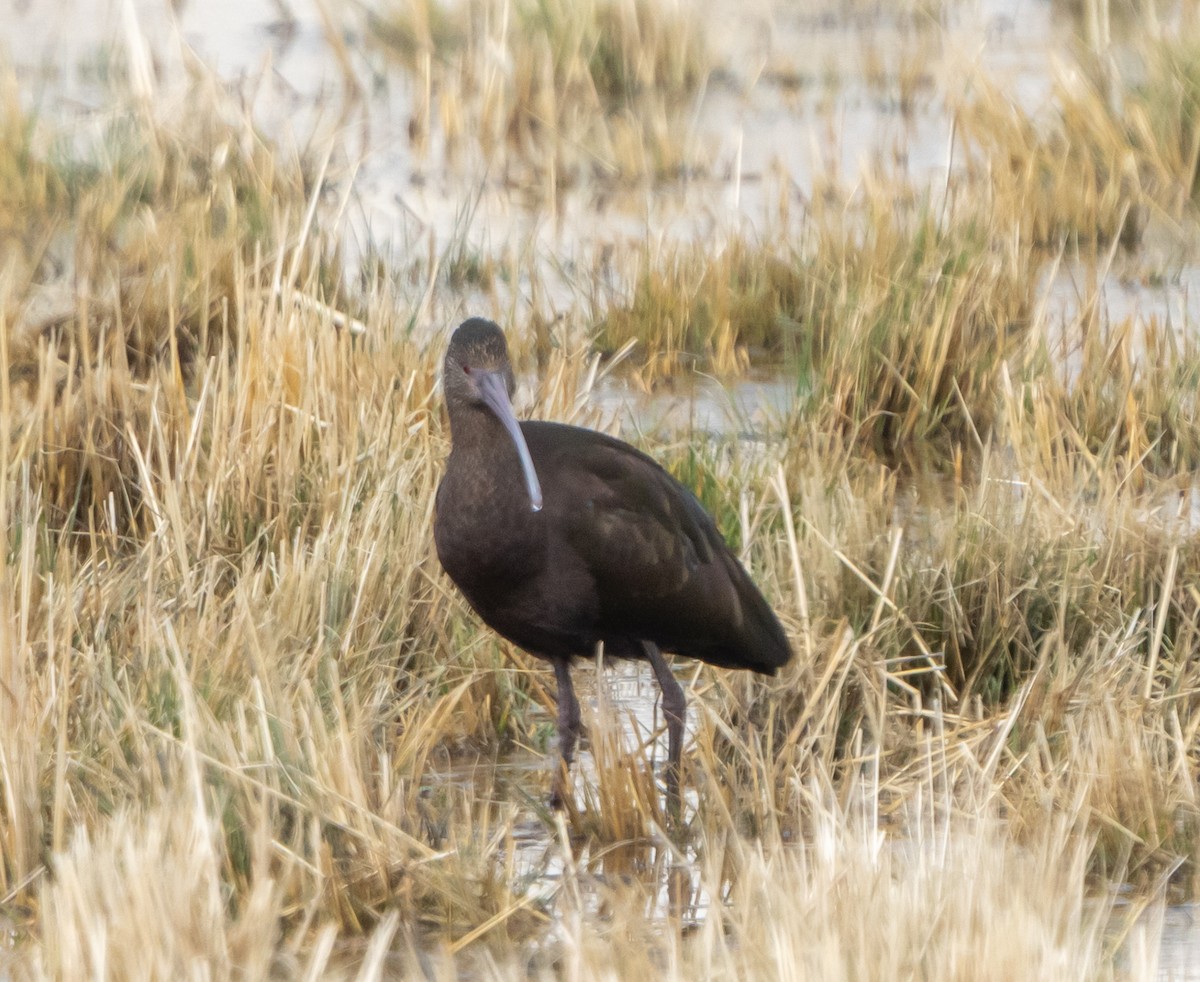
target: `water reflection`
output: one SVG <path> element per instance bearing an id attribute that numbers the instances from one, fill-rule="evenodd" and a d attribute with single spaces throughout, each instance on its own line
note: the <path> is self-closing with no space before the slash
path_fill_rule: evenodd
<path id="1" fill-rule="evenodd" d="M 797 382 L 783 373 L 748 375 L 727 383 L 696 373 L 685 373 L 670 383 L 658 386 L 652 393 L 638 391 L 619 378 L 605 378 L 592 393 L 591 403 L 599 413 L 603 423 L 615 420 L 624 431 L 651 437 L 672 438 L 680 434 L 716 435 L 758 440 L 778 427 L 794 410 L 797 402 Z"/>
<path id="2" fill-rule="evenodd" d="M 1116 966 L 1122 978 L 1141 979 L 1156 979 L 1162 982 L 1200 982 L 1200 908 L 1193 904 L 1165 906 L 1158 904 L 1150 904 L 1131 924 L 1127 922 L 1128 912 L 1121 903 L 1113 908 L 1111 930 L 1117 934 L 1118 948 Z"/>
<path id="3" fill-rule="evenodd" d="M 1103 330 L 1126 324 L 1131 332 L 1131 352 L 1136 356 L 1147 351 L 1146 332 L 1166 332 L 1179 343 L 1195 342 L 1197 326 L 1200 322 L 1200 268 L 1165 258 L 1149 266 L 1144 258 L 1115 256 L 1105 275 L 1088 263 L 1064 262 L 1048 270 L 1039 289 L 1050 349 L 1069 383 L 1077 380 L 1083 363 L 1078 348 L 1092 326 Z"/>
<path id="4" fill-rule="evenodd" d="M 469 799 L 497 805 L 520 803 L 508 840 L 512 855 L 502 858 L 540 906 L 555 909 L 557 917 L 572 909 L 608 918 L 618 904 L 626 916 L 632 903 L 647 921 L 689 931 L 701 921 L 710 901 L 702 888 L 697 844 L 671 830 L 662 812 L 663 788 L 658 774 L 667 754 L 667 737 L 658 703 L 659 691 L 648 669 L 639 662 L 615 661 L 596 672 L 581 662 L 574 671 L 586 732 L 572 770 L 576 796 L 566 815 L 555 815 L 546 809 L 555 750 L 517 749 L 504 756 L 461 758 L 430 773 L 434 786 L 456 785 L 469 791 Z M 684 788 L 684 814 L 693 812 L 697 804 L 695 790 Z M 684 756 L 695 730 L 697 712 L 689 713 Z"/>
<path id="5" fill-rule="evenodd" d="M 1158 960 L 1158 978 L 1174 982 L 1197 982 L 1200 978 L 1200 909 L 1195 905 L 1180 905 L 1166 908 L 1162 915 L 1161 938 L 1156 948 Z"/>

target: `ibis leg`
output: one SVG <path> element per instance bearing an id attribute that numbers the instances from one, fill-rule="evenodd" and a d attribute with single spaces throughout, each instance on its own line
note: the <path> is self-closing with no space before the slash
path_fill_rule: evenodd
<path id="1" fill-rule="evenodd" d="M 666 773 L 666 780 L 669 803 L 676 809 L 680 803 L 681 755 L 686 713 L 686 700 L 685 693 L 656 645 L 643 640 L 642 646 L 662 691 L 662 706 L 668 732 L 668 765 Z"/>
<path id="2" fill-rule="evenodd" d="M 555 659 L 554 664 L 557 683 L 557 723 L 560 759 L 554 777 L 551 806 L 556 809 L 562 808 L 569 793 L 570 767 L 581 726 L 580 707 L 572 685 L 569 662 L 564 659 Z"/>

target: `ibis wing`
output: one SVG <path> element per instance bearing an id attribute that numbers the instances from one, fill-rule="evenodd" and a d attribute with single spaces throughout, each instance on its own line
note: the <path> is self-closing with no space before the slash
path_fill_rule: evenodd
<path id="1" fill-rule="evenodd" d="M 723 543 L 713 523 L 695 498 L 654 461 L 624 444 L 606 440 L 591 442 L 580 464 L 569 469 L 570 494 L 566 501 L 568 516 L 565 523 L 570 544 L 584 560 L 611 605 L 621 606 L 627 601 L 639 606 L 650 600 L 678 595 L 701 567 L 712 562 Z"/>
<path id="2" fill-rule="evenodd" d="M 724 667 L 747 668 L 772 675 L 791 655 L 787 638 L 769 606 L 726 545 L 713 522 L 694 496 L 651 459 L 628 445 L 590 430 L 543 422 L 521 424 L 546 493 L 548 548 L 560 554 L 553 568 L 591 579 L 586 594 L 595 598 L 598 609 L 588 613 L 587 636 L 601 639 L 628 653 L 630 639 L 651 640 L 661 648 Z"/>

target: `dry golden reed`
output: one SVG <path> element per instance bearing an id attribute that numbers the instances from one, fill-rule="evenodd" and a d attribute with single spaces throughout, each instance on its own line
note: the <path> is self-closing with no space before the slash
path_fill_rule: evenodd
<path id="1" fill-rule="evenodd" d="M 688 108 L 710 71 L 703 23 L 683 4 L 641 0 L 520 0 L 516 3 L 475 0 L 461 4 L 430 0 L 388 0 L 369 12 L 370 36 L 398 58 L 419 86 L 409 130 L 418 147 L 427 148 L 434 132 L 450 161 L 475 152 L 514 180 L 527 175 L 530 188 L 543 184 L 552 200 L 556 189 L 586 179 L 624 180 L 678 176 L 705 163 L 701 147 L 687 128 Z"/>

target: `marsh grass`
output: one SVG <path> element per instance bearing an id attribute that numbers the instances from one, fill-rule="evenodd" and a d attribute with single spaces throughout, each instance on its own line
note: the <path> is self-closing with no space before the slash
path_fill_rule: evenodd
<path id="1" fill-rule="evenodd" d="M 889 205 L 891 188 L 861 204 L 815 210 L 799 244 L 752 243 L 740 238 L 715 251 L 696 244 L 671 257 L 640 256 L 629 303 L 606 305 L 597 297 L 601 345 L 613 346 L 641 338 L 644 343 L 643 374 L 651 379 L 697 362 L 719 373 L 732 374 L 754 361 L 780 360 L 796 378 L 800 415 L 895 464 L 927 465 L 979 447 L 991 431 L 1002 377 L 1028 348 L 1035 264 L 1029 252 L 992 247 L 995 230 L 969 208 L 955 209 L 944 223 L 928 206 L 900 215 Z"/>
<path id="2" fill-rule="evenodd" d="M 797 364 L 799 410 L 759 447 L 698 440 L 649 448 L 703 499 L 778 611 L 798 657 L 774 680 L 690 667 L 689 799 L 677 824 L 664 814 L 650 737 L 598 704 L 572 809 L 547 814 L 548 766 L 502 781 L 497 759 L 537 760 L 553 723 L 553 683 L 544 666 L 483 630 L 438 569 L 430 547 L 434 492 L 448 437 L 435 388 L 441 344 L 414 341 L 414 320 L 455 300 L 410 299 L 395 280 L 368 277 L 350 300 L 340 281 L 333 233 L 305 219 L 322 171 L 272 150 L 230 106 L 201 84 L 184 114 L 131 112 L 76 158 L 21 109 L 7 81 L 4 90 L 0 232 L 9 251 L 0 278 L 0 918 L 7 932 L 0 973 L 18 978 L 462 977 L 1153 978 L 1153 958 L 1130 965 L 1120 953 L 1155 949 L 1155 909 L 1197 895 L 1200 824 L 1195 785 L 1200 689 L 1194 344 L 1161 326 L 1101 322 L 1089 296 L 1052 347 L 1032 285 L 1056 252 L 1020 230 L 1012 186 L 982 210 L 949 194 L 942 210 L 898 182 L 816 205 L 800 237 L 633 254 L 630 293 L 565 318 L 577 329 L 595 312 L 603 350 L 675 370 L 694 351 L 732 373 L 764 351 Z M 529 330 L 509 324 L 535 415 L 587 422 L 591 387 L 611 367 L 576 330 Z M 1066 227 L 1043 196 L 1020 206 L 1047 230 Z M 423 291 L 455 291 L 434 254 L 420 279 Z"/>
<path id="3" fill-rule="evenodd" d="M 1182 192 L 1181 198 L 1195 199 L 1200 178 L 1200 134 L 1195 123 L 1197 111 L 1200 107 L 1200 47 L 1194 37 L 1187 36 L 1180 38 L 1165 38 L 1146 54 L 1147 70 L 1146 77 L 1139 89 L 1132 124 L 1144 147 L 1152 151 L 1161 171 L 1174 176 L 1175 180 L 1163 188 L 1164 192 Z"/>
<path id="4" fill-rule="evenodd" d="M 1195 46 L 1186 31 L 1176 38 L 1140 23 L 1121 62 L 1089 49 L 1055 72 L 1049 99 L 1034 113 L 978 69 L 959 66 L 968 83 L 945 94 L 953 118 L 954 172 L 939 196 L 917 191 L 892 175 L 874 172 L 856 184 L 844 185 L 836 167 L 820 176 L 798 232 L 784 219 L 754 236 L 734 235 L 714 243 L 649 244 L 632 254 L 622 289 L 589 298 L 602 346 L 645 339 L 645 374 L 650 380 L 697 366 L 722 375 L 737 374 L 752 360 L 781 359 L 796 371 L 805 392 L 813 375 L 836 372 L 857 392 L 885 393 L 878 405 L 841 407 L 851 429 L 871 420 L 865 438 L 894 453 L 893 427 L 942 426 L 959 405 L 962 441 L 972 427 L 985 436 L 990 419 L 972 419 L 980 407 L 963 381 L 980 384 L 981 403 L 991 401 L 997 367 L 1013 353 L 1005 342 L 981 351 L 981 335 L 1024 333 L 1038 274 L 1068 253 L 1089 253 L 1098 265 L 1111 247 L 1136 248 L 1150 226 L 1179 223 L 1194 191 L 1200 149 L 1191 127 Z M 952 362 L 928 356 L 922 364 L 903 366 L 901 352 L 927 336 Z M 823 369 L 822 359 L 834 334 L 862 358 L 853 372 L 841 357 Z M 868 82 L 883 72 L 866 57 Z M 939 337 L 926 329 L 931 320 L 950 332 Z M 980 378 L 963 380 L 970 367 L 978 362 Z"/>
<path id="5" fill-rule="evenodd" d="M 990 197 L 995 212 L 1011 216 L 1014 234 L 1038 247 L 1053 249 L 1065 240 L 1078 244 L 1103 244 L 1118 240 L 1131 247 L 1140 240 L 1151 201 L 1150 185 L 1161 184 L 1165 176 L 1133 142 L 1125 120 L 1113 108 L 1104 86 L 1080 72 L 1062 73 L 1049 111 L 1034 117 L 984 78 L 973 82 L 972 93 L 955 112 L 964 149 L 963 162 L 979 194 Z"/>
<path id="6" fill-rule="evenodd" d="M 369 12 L 370 35 L 406 69 L 420 94 L 409 128 L 420 147 L 437 131 L 451 160 L 465 144 L 514 180 L 526 172 L 553 188 L 585 177 L 624 181 L 676 177 L 705 163 L 686 125 L 688 103 L 697 95 L 710 69 L 702 24 L 682 5 L 640 0 L 521 0 L 515 4 L 478 0 L 452 5 L 435 0 L 395 0 Z"/>
<path id="7" fill-rule="evenodd" d="M 1200 88 L 1200 51 L 1194 36 L 1191 10 L 1179 32 L 1164 31 L 1153 17 L 1129 17 L 1119 56 L 1113 56 L 1112 39 L 1091 29 L 1077 61 L 1058 69 L 1048 107 L 1032 113 L 985 78 L 974 77 L 965 97 L 960 97 L 955 113 L 968 170 L 979 192 L 993 197 L 999 210 L 1013 209 L 1022 216 L 1017 233 L 1036 245 L 1055 248 L 1065 240 L 1077 246 L 1118 241 L 1127 248 L 1138 245 L 1150 221 L 1178 221 L 1195 196 L 1200 147 L 1194 123 Z"/>

